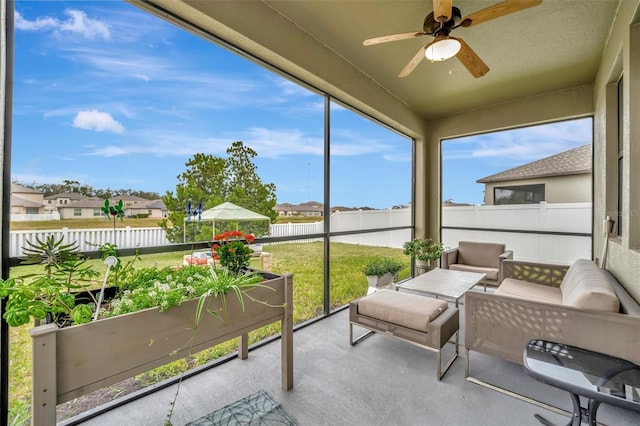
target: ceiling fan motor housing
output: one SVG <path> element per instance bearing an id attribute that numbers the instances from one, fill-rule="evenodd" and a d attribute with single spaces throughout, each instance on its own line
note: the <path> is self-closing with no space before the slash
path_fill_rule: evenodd
<path id="1" fill-rule="evenodd" d="M 427 15 L 424 20 L 423 24 L 423 28 L 424 32 L 428 34 L 433 36 L 444 35 L 448 35 L 451 30 L 459 25 L 461 21 L 461 14 L 460 10 L 456 7 L 452 7 L 452 14 L 451 18 L 447 21 L 443 23 L 437 22 L 434 18 L 434 13 L 432 12 Z"/>

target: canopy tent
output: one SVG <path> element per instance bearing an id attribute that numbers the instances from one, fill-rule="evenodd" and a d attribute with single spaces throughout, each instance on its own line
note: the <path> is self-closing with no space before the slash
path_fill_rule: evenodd
<path id="1" fill-rule="evenodd" d="M 215 221 L 234 221 L 238 222 L 243 221 L 270 221 L 269 217 L 263 215 L 241 207 L 229 202 L 225 202 L 203 212 L 200 216 L 200 221 L 211 221 L 213 226 L 213 236 L 215 236 Z M 186 225 L 189 220 L 197 220 L 189 217 L 184 218 L 184 234 L 186 238 Z"/>

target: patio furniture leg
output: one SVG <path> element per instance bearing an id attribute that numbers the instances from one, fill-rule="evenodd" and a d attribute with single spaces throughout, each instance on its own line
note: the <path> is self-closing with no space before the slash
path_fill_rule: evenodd
<path id="1" fill-rule="evenodd" d="M 469 358 L 470 350 L 465 347 L 465 380 L 470 382 L 501 393 L 548 410 L 561 415 L 569 416 L 573 419 L 573 413 L 567 411 L 559 408 L 534 399 L 500 387 L 481 380 L 471 376 L 470 373 L 470 360 Z M 570 421 L 569 425 L 571 425 Z"/>
<path id="2" fill-rule="evenodd" d="M 437 377 L 440 382 L 441 379 L 451 366 L 457 358 L 459 354 L 459 330 L 455 332 L 455 350 L 453 355 L 448 361 L 443 370 L 441 364 L 441 349 L 436 351 L 437 353 L 437 363 L 438 367 L 437 372 Z M 453 343 L 449 341 L 448 343 Z"/>
<path id="3" fill-rule="evenodd" d="M 353 336 L 353 323 L 350 323 L 350 334 L 349 332 L 350 338 L 350 345 L 352 346 L 372 335 L 376 332 L 373 331 L 369 331 L 356 338 L 354 341 Z"/>

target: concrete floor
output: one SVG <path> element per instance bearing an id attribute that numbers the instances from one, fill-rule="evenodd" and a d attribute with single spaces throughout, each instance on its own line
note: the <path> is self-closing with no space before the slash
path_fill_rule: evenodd
<path id="1" fill-rule="evenodd" d="M 183 381 L 172 420 L 174 425 L 182 425 L 255 392 L 265 390 L 301 425 L 539 425 L 533 414 L 540 413 L 556 424 L 566 424 L 568 418 L 517 399 L 466 381 L 464 377 L 464 350 L 440 383 L 435 377 L 435 353 L 384 335 L 373 335 L 353 347 L 349 345 L 348 310 L 336 314 L 294 332 L 294 388 L 288 392 L 281 389 L 280 376 L 280 340 L 275 341 L 251 351 L 247 360 L 235 359 Z M 568 394 L 533 380 L 524 373 L 521 366 L 471 352 L 471 375 L 509 389 L 566 409 L 571 407 Z M 80 423 L 84 425 L 163 425 L 176 388 L 172 386 Z M 604 405 L 599 410 L 599 422 L 610 425 L 640 425 L 640 414 Z M 448 344 L 443 359 L 451 354 L 453 346 Z"/>

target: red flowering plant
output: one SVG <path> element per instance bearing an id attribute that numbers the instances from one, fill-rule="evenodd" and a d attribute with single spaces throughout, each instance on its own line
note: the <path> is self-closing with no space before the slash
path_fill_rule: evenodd
<path id="1" fill-rule="evenodd" d="M 236 230 L 234 231 L 229 231 L 219 234 L 214 237 L 214 242 L 212 246 L 213 256 L 215 260 L 219 260 L 221 266 L 225 268 L 231 273 L 235 275 L 241 274 L 243 270 L 248 267 L 251 255 L 254 251 L 248 245 L 252 243 L 255 239 L 254 234 L 245 234 L 241 231 Z"/>

